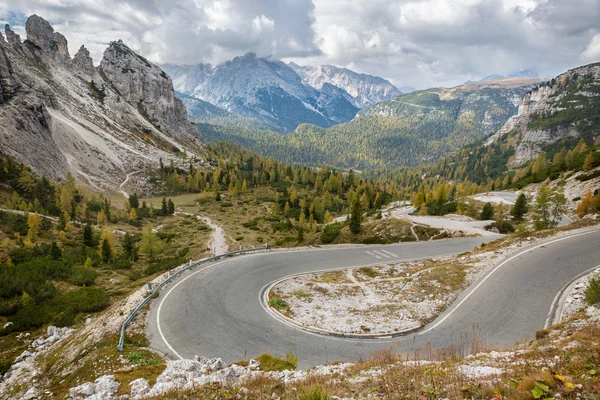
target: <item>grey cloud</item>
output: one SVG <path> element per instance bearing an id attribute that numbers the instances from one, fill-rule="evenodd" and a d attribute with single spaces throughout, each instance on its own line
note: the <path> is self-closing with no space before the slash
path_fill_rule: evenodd
<path id="1" fill-rule="evenodd" d="M 266 56 L 308 64 L 333 64 L 388 78 L 399 86 L 429 87 L 453 85 L 494 73 L 507 74 L 522 70 L 535 70 L 542 76 L 551 76 L 593 59 L 600 49 L 600 0 L 225 0 L 179 0 L 175 1 L 145 0 L 59 0 L 52 2 L 28 0 L 5 0 L 0 10 L 17 12 L 25 14 L 37 13 L 47 19 L 68 38 L 72 54 L 82 43 L 88 47 L 97 63 L 108 41 L 120 38 L 154 61 L 177 63 L 221 62 L 250 51 Z"/>

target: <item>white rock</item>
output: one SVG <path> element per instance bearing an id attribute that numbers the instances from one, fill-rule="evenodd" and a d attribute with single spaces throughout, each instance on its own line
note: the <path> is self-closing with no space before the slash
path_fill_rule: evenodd
<path id="1" fill-rule="evenodd" d="M 4 323 L 3 329 L 5 329 L 10 326 L 14 324 L 12 323 L 14 322 L 11 321 L 7 322 L 5 325 Z"/>
<path id="2" fill-rule="evenodd" d="M 120 383 L 116 381 L 113 375 L 105 375 L 96 379 L 95 383 L 89 382 L 85 383 L 69 390 L 69 395 L 72 400 L 105 400 L 112 399 L 120 387 Z"/>
<path id="3" fill-rule="evenodd" d="M 84 399 L 91 396 L 95 394 L 96 388 L 95 384 L 91 382 L 86 382 L 69 390 L 69 395 L 73 400 Z"/>
<path id="4" fill-rule="evenodd" d="M 140 398 L 145 395 L 150 391 L 150 387 L 149 383 L 146 379 L 142 378 L 138 378 L 130 383 L 131 388 L 130 393 L 130 395 L 132 399 L 136 399 Z"/>
<path id="5" fill-rule="evenodd" d="M 15 363 L 18 363 L 24 360 L 32 355 L 32 353 L 26 350 L 22 352 L 22 354 L 15 359 Z"/>
<path id="6" fill-rule="evenodd" d="M 38 390 L 35 387 L 31 387 L 23 396 L 23 400 L 28 400 L 37 399 L 39 396 Z"/>

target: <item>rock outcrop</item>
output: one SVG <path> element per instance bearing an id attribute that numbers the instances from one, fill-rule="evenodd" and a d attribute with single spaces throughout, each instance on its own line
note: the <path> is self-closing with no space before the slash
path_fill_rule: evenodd
<path id="1" fill-rule="evenodd" d="M 93 59 L 92 59 L 88 50 L 83 44 L 73 58 L 72 63 L 73 69 L 77 72 L 83 73 L 88 76 L 93 76 L 95 72 L 95 68 L 93 64 Z"/>
<path id="2" fill-rule="evenodd" d="M 33 14 L 26 23 L 27 38 L 24 42 L 6 25 L 6 41 L 0 40 L 0 130 L 1 152 L 32 167 L 36 172 L 56 180 L 62 180 L 69 170 L 77 179 L 96 190 L 117 189 L 128 173 L 138 170 L 141 165 L 158 163 L 159 159 L 181 163 L 180 151 L 185 148 L 188 154 L 196 154 L 200 147 L 197 128 L 187 120 L 184 106 L 175 98 L 171 81 L 161 70 L 122 44 L 118 48 L 127 49 L 125 55 L 119 55 L 112 45 L 104 63 L 104 73 L 97 72 L 87 49 L 83 47 L 70 60 L 66 39 L 45 20 Z M 128 68 L 135 73 L 124 72 Z"/>
<path id="3" fill-rule="evenodd" d="M 111 43 L 104 53 L 100 66 L 101 73 L 110 81 L 112 85 L 130 104 L 135 105 L 143 116 L 158 129 L 172 137 L 185 140 L 194 135 L 197 130 L 187 120 L 187 112 L 182 102 L 175 95 L 171 78 L 159 67 L 151 63 L 143 57 L 135 53 L 120 40 Z"/>
<path id="4" fill-rule="evenodd" d="M 329 65 L 315 66 L 301 66 L 294 63 L 288 64 L 301 76 L 302 81 L 320 91 L 325 84 L 330 84 L 342 89 L 350 95 L 353 103 L 357 108 L 364 108 L 389 99 L 402 93 L 392 83 L 382 78 L 365 74 L 360 74 L 350 70 Z"/>
<path id="5" fill-rule="evenodd" d="M 6 23 L 5 28 L 6 39 L 9 44 L 16 44 L 20 45 L 21 41 L 20 36 L 10 29 L 10 26 Z"/>
<path id="6" fill-rule="evenodd" d="M 117 392 L 120 386 L 120 383 L 116 381 L 114 375 L 106 375 L 100 377 L 93 382 L 87 382 L 69 390 L 69 399 L 74 400 L 81 400 L 85 399 L 92 400 L 107 400 L 112 398 Z"/>
<path id="7" fill-rule="evenodd" d="M 67 42 L 66 38 L 62 34 L 55 32 L 51 25 L 44 19 L 34 14 L 27 21 L 25 27 L 27 35 L 27 39 L 39 47 L 50 55 L 60 60 L 64 61 L 70 59 Z"/>
<path id="8" fill-rule="evenodd" d="M 509 166 L 517 167 L 535 158 L 544 150 L 545 146 L 555 143 L 563 139 L 574 138 L 589 134 L 593 135 L 598 122 L 597 115 L 597 104 L 600 99 L 600 92 L 597 88 L 600 83 L 600 63 L 583 66 L 570 70 L 545 83 L 525 94 L 520 101 L 517 114 L 512 117 L 492 136 L 488 139 L 487 143 L 504 142 L 515 146 L 515 155 Z"/>

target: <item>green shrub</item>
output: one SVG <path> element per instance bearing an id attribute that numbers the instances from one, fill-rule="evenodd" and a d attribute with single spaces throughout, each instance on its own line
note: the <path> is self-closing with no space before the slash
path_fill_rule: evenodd
<path id="1" fill-rule="evenodd" d="M 0 360 L 0 375 L 3 375 L 7 373 L 10 368 L 14 363 L 12 361 L 6 360 Z"/>
<path id="2" fill-rule="evenodd" d="M 74 314 L 81 312 L 95 312 L 104 309 L 108 304 L 109 297 L 103 288 L 89 287 L 84 287 L 66 293 L 62 298 L 65 309 L 72 310 Z"/>
<path id="3" fill-rule="evenodd" d="M 144 273 L 147 275 L 152 275 L 158 272 L 166 271 L 183 264 L 186 261 L 180 257 L 169 257 L 153 263 L 144 269 Z"/>
<path id="4" fill-rule="evenodd" d="M 327 394 L 326 390 L 319 386 L 313 386 L 309 387 L 304 387 L 299 390 L 298 395 L 298 400 L 329 400 L 332 398 Z"/>
<path id="5" fill-rule="evenodd" d="M 22 308 L 13 316 L 8 320 L 14 323 L 3 329 L 0 333 L 1 335 L 38 328 L 42 326 L 50 320 L 51 316 L 49 306 L 33 304 Z"/>
<path id="6" fill-rule="evenodd" d="M 593 277 L 589 282 L 587 287 L 585 291 L 585 300 L 588 305 L 596 305 L 600 304 L 600 277 Z"/>
<path id="7" fill-rule="evenodd" d="M 20 299 L 18 298 L 15 298 L 11 299 L 0 299 L 0 316 L 10 316 L 16 314 L 21 304 Z"/>
<path id="8" fill-rule="evenodd" d="M 272 371 L 294 370 L 296 367 L 290 362 L 280 358 L 272 356 L 266 353 L 258 357 L 257 360 L 260 364 L 260 369 L 265 372 Z"/>
<path id="9" fill-rule="evenodd" d="M 112 263 L 112 265 L 111 265 L 113 269 L 132 269 L 130 268 L 134 265 L 133 264 L 130 260 L 124 259 L 119 259 Z"/>
<path id="10" fill-rule="evenodd" d="M 71 275 L 69 278 L 69 282 L 75 285 L 80 286 L 89 286 L 94 285 L 97 274 L 93 269 L 81 266 L 77 266 L 72 269 Z"/>
<path id="11" fill-rule="evenodd" d="M 157 359 L 153 357 L 147 357 L 139 352 L 133 352 L 129 354 L 128 354 L 127 358 L 130 363 L 141 366 L 154 365 L 158 363 Z"/>
<path id="12" fill-rule="evenodd" d="M 274 298 L 269 301 L 269 306 L 278 310 L 281 310 L 287 308 L 288 306 L 287 302 L 286 301 L 280 298 Z"/>
<path id="13" fill-rule="evenodd" d="M 324 244 L 328 244 L 331 243 L 339 236 L 342 226 L 340 223 L 336 223 L 325 226 L 321 236 L 321 240 Z"/>
<path id="14" fill-rule="evenodd" d="M 257 227 L 258 223 L 258 219 L 255 218 L 255 219 L 242 223 L 242 226 L 247 227 L 245 228 Z"/>
<path id="15" fill-rule="evenodd" d="M 136 270 L 129 272 L 129 279 L 133 281 L 135 281 L 141 279 L 142 275 L 142 274 L 140 271 Z"/>

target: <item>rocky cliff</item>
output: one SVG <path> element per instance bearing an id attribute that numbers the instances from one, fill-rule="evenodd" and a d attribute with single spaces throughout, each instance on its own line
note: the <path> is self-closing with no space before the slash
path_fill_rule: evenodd
<path id="1" fill-rule="evenodd" d="M 197 129 L 187 120 L 184 105 L 175 98 L 171 81 L 160 68 L 146 61 L 121 43 L 110 45 L 98 71 L 95 67 L 87 49 L 83 46 L 71 60 L 64 36 L 54 31 L 48 22 L 33 14 L 26 23 L 27 40 L 23 41 L 6 25 L 6 41 L 0 37 L 0 140 L 3 146 L 0 151 L 30 166 L 37 172 L 61 180 L 69 170 L 83 182 L 98 189 L 117 188 L 128 173 L 137 170 L 145 164 L 154 164 L 159 158 L 178 160 L 184 147 L 188 146 L 188 154 L 199 147 Z M 122 50 L 127 54 L 121 54 L 117 48 Z"/>
<path id="2" fill-rule="evenodd" d="M 330 65 L 324 65 L 315 67 L 311 66 L 301 66 L 294 63 L 288 64 L 299 74 L 304 82 L 316 89 L 321 90 L 326 83 L 342 89 L 350 95 L 352 103 L 357 107 L 361 109 L 389 99 L 402 93 L 393 84 L 382 78 L 365 74 L 360 74 L 345 68 L 341 68 Z"/>
<path id="3" fill-rule="evenodd" d="M 582 137 L 588 135 L 598 135 L 598 125 L 600 121 L 600 63 L 595 63 L 570 70 L 547 82 L 542 84 L 524 95 L 520 101 L 517 114 L 512 117 L 489 139 L 488 143 L 502 141 L 510 144 L 515 147 L 515 156 L 510 162 L 510 166 L 519 166 L 532 159 L 537 157 L 547 146 L 565 139 Z"/>

